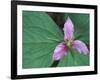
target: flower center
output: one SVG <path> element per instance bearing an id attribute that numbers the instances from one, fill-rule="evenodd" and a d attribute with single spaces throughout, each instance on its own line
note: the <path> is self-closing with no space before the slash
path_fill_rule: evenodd
<path id="1" fill-rule="evenodd" d="M 67 46 L 70 48 L 72 47 L 73 40 L 66 40 L 64 41 L 66 45 Z"/>

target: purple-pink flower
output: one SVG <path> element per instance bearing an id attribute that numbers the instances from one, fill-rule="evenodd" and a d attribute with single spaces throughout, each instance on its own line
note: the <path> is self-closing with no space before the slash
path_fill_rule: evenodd
<path id="1" fill-rule="evenodd" d="M 76 50 L 80 53 L 87 54 L 89 53 L 89 51 L 87 47 L 84 42 L 83 42 L 79 40 L 74 40 L 74 25 L 70 18 L 68 17 L 64 25 L 63 32 L 64 30 L 64 41 L 58 44 L 55 49 L 53 55 L 53 60 L 61 60 L 59 59 L 63 58 L 63 56 L 67 55 L 69 51 L 70 48 L 72 48 Z"/>

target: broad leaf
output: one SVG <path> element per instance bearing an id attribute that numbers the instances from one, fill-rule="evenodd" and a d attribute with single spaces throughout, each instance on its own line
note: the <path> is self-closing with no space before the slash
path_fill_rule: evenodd
<path id="1" fill-rule="evenodd" d="M 70 50 L 70 51 L 67 56 L 64 57 L 60 62 L 58 66 L 62 67 L 67 66 L 89 66 L 89 55 L 87 55 L 81 54 L 74 50 Z"/>
<path id="2" fill-rule="evenodd" d="M 52 64 L 52 58 L 53 52 L 57 44 L 63 40 L 63 35 L 59 28 L 58 27 L 53 20 L 49 17 L 47 13 L 43 12 L 27 11 L 23 11 L 23 68 L 33 68 L 48 67 Z"/>

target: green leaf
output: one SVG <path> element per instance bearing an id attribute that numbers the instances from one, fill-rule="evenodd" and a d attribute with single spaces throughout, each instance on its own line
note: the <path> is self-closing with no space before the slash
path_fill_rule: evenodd
<path id="1" fill-rule="evenodd" d="M 67 12 L 64 16 L 65 20 L 66 20 L 68 16 L 70 17 L 73 22 L 75 31 L 74 37 L 75 35 L 75 39 L 77 39 L 81 40 L 87 44 L 89 44 L 89 28 L 90 24 L 89 20 L 90 18 L 89 14 L 75 13 L 68 13 L 67 15 Z"/>
<path id="2" fill-rule="evenodd" d="M 63 35 L 59 28 L 58 27 L 54 22 L 48 15 L 47 13 L 43 12 L 27 11 L 23 11 L 23 68 L 33 68 L 48 67 L 52 64 L 52 58 L 53 52 L 57 44 L 63 40 Z"/>
<path id="3" fill-rule="evenodd" d="M 77 52 L 74 50 L 70 50 L 70 53 L 69 51 L 68 55 L 65 56 L 60 62 L 58 66 L 62 67 L 65 66 L 89 66 L 89 55 L 87 55 L 81 54 Z"/>

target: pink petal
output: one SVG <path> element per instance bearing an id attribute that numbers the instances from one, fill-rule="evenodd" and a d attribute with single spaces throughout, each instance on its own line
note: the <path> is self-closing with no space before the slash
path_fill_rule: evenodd
<path id="1" fill-rule="evenodd" d="M 63 27 L 64 33 L 64 40 L 68 39 L 69 40 L 73 38 L 74 31 L 74 27 L 73 23 L 69 17 L 68 17 L 64 25 L 64 29 Z"/>
<path id="2" fill-rule="evenodd" d="M 60 60 L 63 56 L 67 54 L 67 48 L 65 44 L 64 43 L 64 42 L 60 43 L 56 46 L 56 47 L 54 51 L 53 58 L 53 60 Z"/>
<path id="3" fill-rule="evenodd" d="M 83 42 L 79 40 L 75 40 L 73 43 L 73 48 L 77 50 L 78 52 L 86 54 L 90 52 L 89 51 L 87 47 L 84 42 Z"/>

